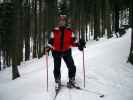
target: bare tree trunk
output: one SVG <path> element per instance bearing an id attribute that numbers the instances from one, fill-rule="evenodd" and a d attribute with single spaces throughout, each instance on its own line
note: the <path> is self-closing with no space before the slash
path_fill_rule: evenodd
<path id="1" fill-rule="evenodd" d="M 128 59 L 129 62 L 133 64 L 133 29 L 132 27 L 131 36 L 131 44 L 130 51 Z"/>
<path id="2" fill-rule="evenodd" d="M 39 0 L 39 32 L 38 36 L 39 34 L 38 39 L 38 46 L 39 44 L 38 49 L 38 57 L 41 57 L 42 55 L 42 50 L 41 52 L 42 48 L 41 50 L 42 44 L 41 45 L 42 40 L 42 36 L 41 38 L 42 34 L 42 0 Z"/>
<path id="3" fill-rule="evenodd" d="M 1 71 L 1 51 L 2 51 L 2 35 L 0 34 L 0 71 Z M 0 25 L 1 26 L 1 25 Z M 1 28 L 1 27 L 0 27 Z"/>
<path id="4" fill-rule="evenodd" d="M 115 6 L 114 10 L 115 8 L 115 32 L 116 34 L 119 30 L 119 10 L 118 6 Z"/>
<path id="5" fill-rule="evenodd" d="M 129 11 L 130 15 L 129 13 L 130 17 L 129 15 L 130 19 L 130 25 L 132 29 L 131 34 L 131 44 L 130 51 L 128 59 L 129 62 L 133 64 L 133 7 L 131 5 L 130 7 L 130 13 Z"/>
<path id="6" fill-rule="evenodd" d="M 37 57 L 37 31 L 38 33 L 37 29 L 38 31 L 37 25 L 37 21 L 38 23 L 37 18 L 37 0 L 34 0 L 34 27 L 33 40 L 34 41 L 33 46 L 33 56 L 34 58 Z"/>
<path id="7" fill-rule="evenodd" d="M 111 26 L 111 15 L 110 17 L 111 13 L 110 4 L 109 0 L 105 0 L 106 4 L 105 2 L 106 6 L 106 10 L 105 8 L 106 12 L 105 11 L 106 15 L 105 17 L 106 17 L 105 21 L 106 19 L 106 25 L 107 33 L 107 37 L 110 38 L 112 37 Z"/>
<path id="8" fill-rule="evenodd" d="M 96 40 L 97 42 L 100 32 L 100 22 L 99 13 L 99 9 L 97 5 L 99 4 L 95 4 L 94 11 L 94 40 Z M 96 1 L 96 3 L 97 3 L 97 2 Z"/>
<path id="9" fill-rule="evenodd" d="M 20 1 L 15 0 L 14 2 L 13 2 L 15 6 L 14 5 L 15 14 L 13 19 L 12 19 L 14 22 L 13 31 L 11 32 L 12 34 L 12 41 L 9 41 L 12 43 L 12 47 L 9 54 L 11 55 L 12 61 L 12 78 L 13 80 L 19 77 L 20 77 L 20 75 L 18 69 L 18 65 L 19 65 L 21 60 L 20 59 L 20 55 L 19 55 L 20 53 L 19 49 L 21 48 L 19 48 L 20 42 L 21 41 L 20 38 L 21 38 L 20 35 L 19 30 L 18 32 L 19 26 L 19 20 L 18 22 L 20 15 L 19 14 L 20 8 L 19 10 L 20 6 L 20 3 L 21 5 Z"/>
<path id="10" fill-rule="evenodd" d="M 93 32 L 94 28 L 94 18 L 91 14 L 91 18 L 89 19 L 91 19 L 90 24 L 90 33 L 92 37 L 94 34 L 94 30 Z"/>
<path id="11" fill-rule="evenodd" d="M 1 47 L 0 49 L 0 72 L 1 70 Z M 1 41 L 0 40 L 0 42 L 1 42 Z"/>
<path id="12" fill-rule="evenodd" d="M 18 56 L 15 56 L 18 55 L 19 50 L 18 52 L 16 47 L 15 49 L 14 47 L 14 51 L 16 54 L 17 55 L 12 55 L 12 78 L 13 80 L 19 77 L 20 77 L 19 71 L 18 70 L 18 66 L 20 63 L 18 60 Z"/>
<path id="13" fill-rule="evenodd" d="M 10 57 L 8 52 L 6 50 L 5 59 L 6 63 L 5 63 L 7 66 L 8 68 L 11 64 L 10 61 Z"/>
<path id="14" fill-rule="evenodd" d="M 3 67 L 5 70 L 6 66 L 6 50 L 4 50 L 3 53 Z"/>
<path id="15" fill-rule="evenodd" d="M 88 27 L 86 23 L 85 28 L 85 29 L 86 41 L 88 41 Z"/>
<path id="16" fill-rule="evenodd" d="M 104 1 L 102 5 L 103 7 L 101 9 L 101 28 L 102 26 L 101 31 L 101 35 L 99 36 L 103 37 L 105 34 L 105 21 L 106 23 L 105 18 L 105 3 Z"/>
<path id="17" fill-rule="evenodd" d="M 29 60 L 30 56 L 30 5 L 29 0 L 26 0 L 26 4 L 24 10 L 25 8 L 24 12 L 25 10 L 24 14 L 25 12 L 25 20 L 24 25 L 25 23 L 25 29 L 24 30 L 26 31 L 24 31 L 25 45 L 25 60 Z"/>

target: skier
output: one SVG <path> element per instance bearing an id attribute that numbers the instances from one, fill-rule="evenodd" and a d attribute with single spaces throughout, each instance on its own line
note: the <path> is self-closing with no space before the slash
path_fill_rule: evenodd
<path id="1" fill-rule="evenodd" d="M 48 44 L 45 50 L 46 50 L 47 53 L 50 49 L 52 51 L 52 55 L 54 60 L 54 70 L 53 72 L 55 80 L 55 89 L 59 89 L 61 86 L 61 74 L 60 70 L 61 66 L 61 58 L 62 60 L 62 57 L 65 62 L 67 66 L 68 70 L 68 74 L 69 80 L 67 84 L 69 84 L 69 87 L 73 87 L 71 86 L 75 85 L 75 81 L 76 67 L 73 60 L 72 55 L 71 47 L 77 47 L 82 51 L 85 46 L 85 41 L 82 39 L 81 38 L 77 44 L 76 39 L 75 37 L 72 29 L 68 26 L 67 25 L 67 19 L 66 15 L 60 15 L 59 18 L 59 22 L 57 27 L 55 27 L 51 33 L 50 38 L 48 42 Z"/>

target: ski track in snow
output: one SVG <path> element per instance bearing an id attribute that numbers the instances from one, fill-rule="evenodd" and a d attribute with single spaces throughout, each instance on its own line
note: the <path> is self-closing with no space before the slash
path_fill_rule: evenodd
<path id="1" fill-rule="evenodd" d="M 85 57 L 86 79 L 86 86 L 85 88 L 91 91 L 94 91 L 99 92 L 105 94 L 105 98 L 99 98 L 97 95 L 83 91 L 73 89 L 71 90 L 64 88 L 61 90 L 56 100 L 102 100 L 133 100 L 133 94 L 132 96 L 133 90 L 133 66 L 130 64 L 126 62 L 129 54 L 130 44 L 130 33 L 131 29 L 129 29 L 128 31 L 127 29 L 127 34 L 120 38 L 103 39 L 97 42 L 93 41 L 87 43 L 87 46 L 84 51 L 85 51 Z M 53 99 L 55 93 L 54 88 L 53 66 L 53 60 L 50 54 L 48 61 L 49 59 L 49 89 L 47 93 L 46 90 L 46 67 L 45 56 L 39 59 L 36 58 L 26 62 L 22 62 L 19 68 L 20 73 L 21 77 L 17 79 L 12 81 L 11 78 L 11 68 L 8 68 L 0 72 L 0 100 L 52 100 L 52 97 Z M 73 57 L 77 68 L 76 79 L 77 83 L 82 87 L 83 87 L 83 79 L 82 58 L 82 52 L 80 52 L 77 48 L 73 48 Z M 65 84 L 68 80 L 68 74 L 67 72 L 68 70 L 63 60 L 62 62 L 61 72 L 62 76 L 62 83 Z"/>

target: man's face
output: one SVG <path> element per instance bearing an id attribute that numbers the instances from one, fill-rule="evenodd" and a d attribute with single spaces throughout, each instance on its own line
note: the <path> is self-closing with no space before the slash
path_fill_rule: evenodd
<path id="1" fill-rule="evenodd" d="M 59 26 L 65 26 L 66 25 L 66 21 L 64 20 L 60 20 L 59 22 Z"/>

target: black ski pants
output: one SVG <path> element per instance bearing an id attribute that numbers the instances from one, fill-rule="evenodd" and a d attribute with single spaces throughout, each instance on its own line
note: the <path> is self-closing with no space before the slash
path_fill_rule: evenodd
<path id="1" fill-rule="evenodd" d="M 72 52 L 70 48 L 69 50 L 68 50 L 64 52 L 62 52 L 52 51 L 52 55 L 54 60 L 54 69 L 53 73 L 54 73 L 55 82 L 58 82 L 56 81 L 61 80 L 61 70 L 60 72 L 61 66 L 61 58 L 62 60 L 62 57 L 65 62 L 67 66 L 68 70 L 68 75 L 69 79 L 75 79 L 76 67 L 74 64 L 74 62 L 72 56 Z"/>

